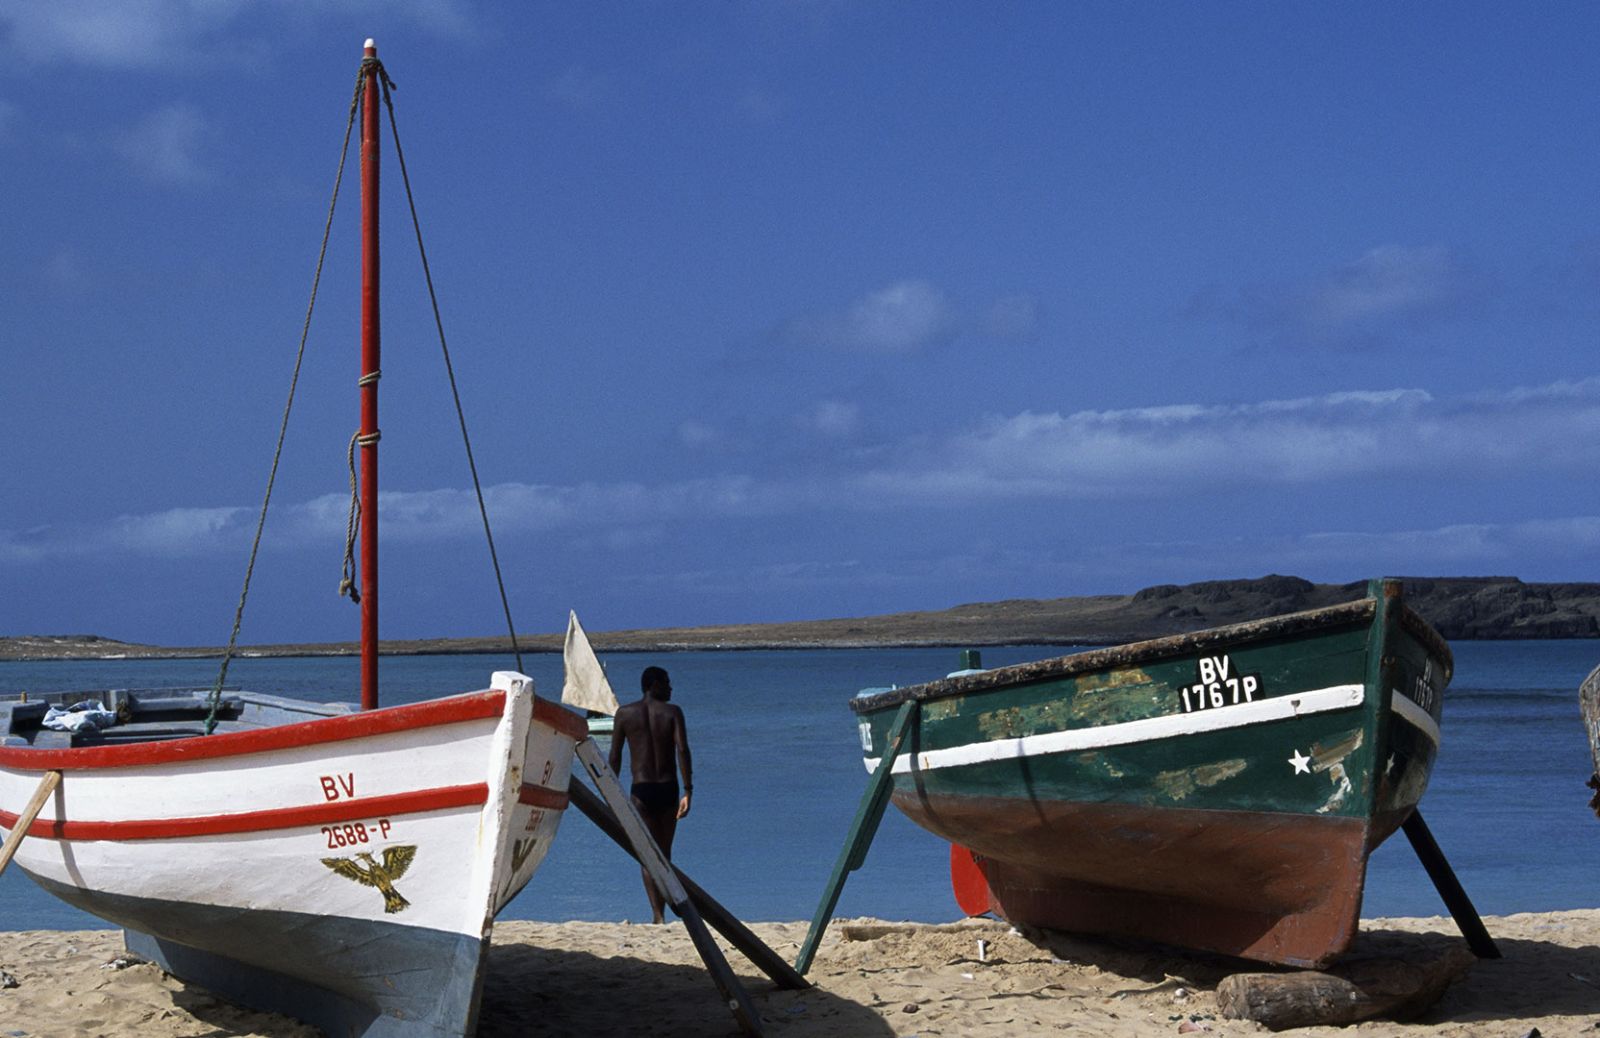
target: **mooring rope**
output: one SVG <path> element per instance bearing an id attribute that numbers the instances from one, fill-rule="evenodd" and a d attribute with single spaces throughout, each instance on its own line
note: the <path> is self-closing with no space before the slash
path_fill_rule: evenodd
<path id="1" fill-rule="evenodd" d="M 380 65 L 379 70 L 384 102 L 388 111 L 399 166 L 416 237 L 423 271 L 448 378 L 462 435 L 479 509 L 506 622 L 512 651 L 519 671 L 523 671 L 523 665 L 504 581 L 494 542 L 462 404 L 449 352 L 440 310 L 433 282 L 399 135 L 390 91 L 393 84 Z"/>
<path id="2" fill-rule="evenodd" d="M 293 372 L 264 496 L 231 633 L 223 656 L 217 681 L 210 694 L 205 729 L 207 736 L 214 731 L 228 668 L 235 649 L 268 509 L 285 440 L 290 415 L 304 358 L 312 318 L 348 152 L 348 147 L 360 99 L 367 63 L 363 61 L 351 100 L 341 153 L 314 275 Z"/>

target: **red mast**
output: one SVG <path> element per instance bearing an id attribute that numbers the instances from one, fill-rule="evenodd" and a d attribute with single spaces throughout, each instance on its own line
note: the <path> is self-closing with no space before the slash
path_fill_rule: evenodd
<path id="1" fill-rule="evenodd" d="M 361 297 L 361 348 L 359 445 L 361 449 L 360 507 L 364 520 L 361 530 L 361 707 L 365 710 L 378 706 L 378 437 L 378 384 L 380 369 L 379 271 L 379 88 L 376 43 L 368 38 L 365 51 L 361 144 L 362 248 Z"/>

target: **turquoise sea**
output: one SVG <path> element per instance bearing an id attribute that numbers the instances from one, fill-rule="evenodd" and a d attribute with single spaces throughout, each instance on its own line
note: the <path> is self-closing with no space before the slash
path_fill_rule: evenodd
<path id="1" fill-rule="evenodd" d="M 862 687 L 912 683 L 942 676 L 957 666 L 954 649 L 606 654 L 602 657 L 622 699 L 633 698 L 641 668 L 658 663 L 671 671 L 675 701 L 686 710 L 695 765 L 696 795 L 692 814 L 680 827 L 675 859 L 699 883 L 745 920 L 809 919 L 867 781 L 848 698 Z M 1447 694 L 1440 757 L 1422 806 L 1425 818 L 1482 914 L 1600 906 L 1600 821 L 1587 808 L 1591 770 L 1575 689 L 1600 658 L 1600 641 L 1457 642 L 1455 678 Z M 649 918 L 637 866 L 575 811 L 568 814 L 545 866 L 501 918 L 620 920 Z M 837 913 L 942 922 L 959 916 L 948 885 L 948 845 L 914 827 L 891 808 L 863 869 L 851 876 Z M 216 680 L 215 660 L 0 663 L 0 691 L 203 685 Z M 233 662 L 228 683 L 262 691 L 327 700 L 353 699 L 358 673 L 353 659 L 244 659 Z M 435 656 L 384 659 L 380 679 L 386 705 L 488 686 L 490 672 L 513 665 L 499 656 Z M 1403 836 L 1396 834 L 1372 858 L 1363 915 L 1436 915 L 1445 910 Z M 105 925 L 54 900 L 14 868 L 0 878 L 0 929 L 97 928 Z M 562 679 L 559 655 L 532 655 L 524 661 L 543 694 L 558 695 Z M 984 649 L 984 665 L 995 666 L 1060 655 L 1061 647 Z"/>

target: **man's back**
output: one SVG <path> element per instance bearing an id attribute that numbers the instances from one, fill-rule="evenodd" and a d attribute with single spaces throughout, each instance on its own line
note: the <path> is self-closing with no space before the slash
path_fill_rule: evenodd
<path id="1" fill-rule="evenodd" d="M 628 750 L 633 782 L 676 782 L 677 761 L 676 748 L 681 743 L 684 726 L 682 711 L 676 705 L 647 698 L 621 706 L 616 715 L 613 737 L 625 739 Z"/>

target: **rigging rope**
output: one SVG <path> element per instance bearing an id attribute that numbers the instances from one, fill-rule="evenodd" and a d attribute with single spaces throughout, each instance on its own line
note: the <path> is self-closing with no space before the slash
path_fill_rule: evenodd
<path id="1" fill-rule="evenodd" d="M 399 166 L 412 220 L 439 341 L 461 431 L 477 500 L 508 630 L 511 648 L 520 672 L 524 669 L 508 598 L 494 542 L 462 404 L 453 370 L 440 311 L 432 279 L 400 139 L 390 92 L 393 83 L 379 64 L 379 71 L 383 89 L 383 99 L 388 111 Z"/>
<path id="2" fill-rule="evenodd" d="M 356 113 L 358 109 L 366 66 L 364 61 L 357 78 L 350 105 L 338 167 L 294 367 L 262 506 L 254 537 L 241 593 L 228 643 L 223 656 L 218 677 L 210 695 L 205 730 L 207 736 L 214 731 L 227 671 L 237 642 L 254 567 L 287 431 L 288 423 L 304 358 L 310 325 L 321 277 Z"/>
<path id="3" fill-rule="evenodd" d="M 395 84 L 377 58 L 362 59 L 350 105 L 338 167 L 285 408 L 231 633 L 222 660 L 218 678 L 210 695 L 205 730 L 207 736 L 214 731 L 229 664 L 234 653 L 282 451 L 302 365 L 351 138 L 366 74 L 374 65 L 382 89 L 436 327 L 506 622 L 511 646 L 519 672 L 524 667 L 487 511 L 449 351 L 401 144 L 391 94 Z M 361 595 L 355 581 L 354 544 L 361 517 L 354 467 L 354 448 L 377 440 L 377 433 L 364 437 L 359 432 L 352 438 L 348 449 L 352 487 L 352 505 L 347 527 L 347 543 L 340 592 L 358 603 Z M 378 378 L 377 371 L 363 376 L 362 383 Z"/>

